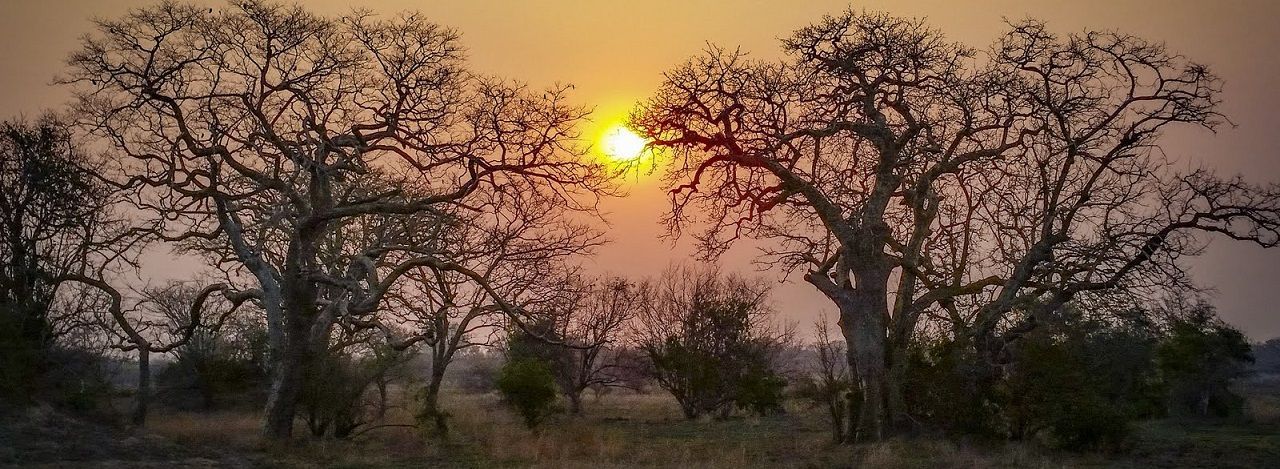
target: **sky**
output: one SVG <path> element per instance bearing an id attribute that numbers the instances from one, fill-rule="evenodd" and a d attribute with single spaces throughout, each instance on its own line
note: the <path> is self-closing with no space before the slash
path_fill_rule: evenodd
<path id="1" fill-rule="evenodd" d="M 1222 1 L 1038 0 L 973 2 L 967 5 L 942 0 L 837 1 L 664 0 L 660 1 L 540 0 L 512 1 L 482 0 L 318 0 L 303 2 L 316 13 L 342 14 L 354 5 L 389 14 L 405 10 L 420 10 L 435 22 L 461 30 L 472 69 L 545 87 L 557 83 L 573 83 L 575 100 L 596 110 L 585 134 L 594 138 L 624 119 L 630 108 L 657 88 L 663 73 L 711 44 L 739 48 L 761 59 L 779 56 L 778 37 L 850 6 L 910 17 L 922 17 L 952 40 L 983 49 L 999 36 L 1005 21 L 1031 17 L 1046 21 L 1052 31 L 1064 34 L 1089 29 L 1112 29 L 1166 43 L 1170 49 L 1208 66 L 1226 81 L 1220 109 L 1237 125 L 1217 132 L 1177 130 L 1165 137 L 1165 151 L 1189 166 L 1211 167 L 1224 176 L 1240 174 L 1252 182 L 1280 181 L 1280 126 L 1276 119 L 1280 103 L 1280 29 L 1276 25 L 1280 1 Z M 50 84 L 95 17 L 115 17 L 128 8 L 153 2 L 129 0 L 0 0 L 0 118 L 38 114 L 41 110 L 58 108 L 68 102 L 69 91 Z M 1257 341 L 1280 335 L 1280 252 L 1216 238 L 1203 255 L 1190 263 L 1194 277 L 1215 290 L 1212 297 L 1222 317 Z M 655 176 L 641 176 L 628 182 L 630 196 L 604 201 L 611 241 L 590 262 L 597 270 L 635 277 L 656 274 L 668 265 L 694 257 L 689 240 L 663 240 L 659 217 L 669 207 Z M 786 318 L 805 326 L 835 309 L 809 285 L 795 279 L 776 288 L 773 301 Z M 753 248 L 743 245 L 720 259 L 726 270 L 752 271 Z M 191 268 L 168 256 L 153 256 L 147 267 L 173 273 Z M 762 276 L 782 280 L 776 273 L 760 272 Z"/>

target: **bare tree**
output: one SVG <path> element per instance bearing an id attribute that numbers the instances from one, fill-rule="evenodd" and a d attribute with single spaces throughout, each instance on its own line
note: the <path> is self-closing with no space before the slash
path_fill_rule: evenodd
<path id="1" fill-rule="evenodd" d="M 744 399 L 744 386 L 754 387 L 760 385 L 780 393 L 785 382 L 778 382 L 772 370 L 773 361 L 789 340 L 790 331 L 777 328 L 772 322 L 773 311 L 767 303 L 769 287 L 763 280 L 721 274 L 716 267 L 671 266 L 658 280 L 644 284 L 634 339 L 649 358 L 656 382 L 677 400 L 686 418 L 692 419 L 708 414 L 726 418 L 736 407 L 753 405 Z"/>
<path id="2" fill-rule="evenodd" d="M 582 407 L 582 395 L 586 390 L 599 387 L 630 387 L 630 383 L 616 371 L 627 364 L 620 362 L 624 357 L 619 353 L 632 318 L 640 311 L 642 294 L 640 286 L 623 278 L 607 276 L 592 280 L 581 280 L 566 287 L 566 297 L 553 316 L 555 335 L 566 342 L 578 346 L 566 348 L 555 373 L 562 394 L 568 399 L 571 413 L 580 415 Z"/>
<path id="3" fill-rule="evenodd" d="M 373 326 L 390 331 L 393 325 L 407 332 L 392 341 L 402 346 L 416 342 L 425 343 L 431 350 L 431 367 L 428 381 L 422 391 L 422 409 L 419 419 L 432 425 L 437 435 L 447 435 L 447 413 L 439 404 L 440 389 L 448 367 L 456 353 L 471 347 L 494 345 L 494 335 L 507 328 L 508 317 L 501 302 L 517 305 L 523 310 L 540 311 L 563 296 L 564 280 L 573 271 L 567 263 L 572 257 L 588 253 L 603 241 L 598 231 L 570 219 L 561 207 L 518 194 L 503 197 L 517 197 L 510 203 L 496 203 L 481 211 L 452 217 L 431 239 L 455 262 L 468 268 L 472 274 L 431 266 L 418 267 L 405 274 L 408 281 L 399 283 L 388 295 L 388 306 L 373 319 Z"/>
<path id="4" fill-rule="evenodd" d="M 46 354 L 57 340 L 85 322 L 79 315 L 85 309 L 72 297 L 58 298 L 56 277 L 69 273 L 81 273 L 97 268 L 110 260 L 112 250 L 121 240 L 121 223 L 111 210 L 115 199 L 113 192 L 94 178 L 94 163 L 78 148 L 67 125 L 51 115 L 29 122 L 22 120 L 0 123 L 0 295 L 0 374 L 0 393 L 16 401 L 38 394 L 30 387 L 39 382 L 39 374 L 51 364 L 46 362 Z"/>
<path id="5" fill-rule="evenodd" d="M 1162 130 L 1177 125 L 1215 129 L 1224 121 L 1216 109 L 1220 81 L 1203 66 L 1166 51 L 1161 45 L 1118 33 L 1088 32 L 1058 38 L 1035 21 L 1017 23 L 985 54 L 949 41 L 920 21 L 849 10 L 798 30 L 783 41 L 786 59 L 762 62 L 716 48 L 668 73 L 663 86 L 632 118 L 634 126 L 677 157 L 669 172 L 673 208 L 668 221 L 673 234 L 693 222 L 706 223 L 698 238 L 706 255 L 718 255 L 743 236 L 774 241 L 759 261 L 789 273 L 796 271 L 837 306 L 860 396 L 856 440 L 874 440 L 908 424 L 902 393 L 907 347 L 922 318 L 942 321 L 996 364 L 1005 359 L 1004 346 L 1033 324 L 1036 314 L 1091 295 L 1128 294 L 1187 281 L 1178 260 L 1199 250 L 1204 231 L 1274 247 L 1280 225 L 1280 188 L 1217 178 L 1205 170 L 1180 175 L 1158 147 Z"/>
<path id="6" fill-rule="evenodd" d="M 249 299 L 249 295 L 229 291 L 225 284 L 213 284 L 197 290 L 183 283 L 172 283 L 160 288 L 148 288 L 137 298 L 129 298 L 104 279 L 101 270 L 98 275 L 64 274 L 56 282 L 76 282 L 99 292 L 104 300 L 96 323 L 106 333 L 115 339 L 111 347 L 124 352 L 137 352 L 138 380 L 131 420 L 134 425 L 145 425 L 150 399 L 150 357 L 152 353 L 167 353 L 187 343 L 199 328 L 217 328 L 241 304 Z M 205 305 L 214 293 L 222 293 L 229 305 L 211 320 L 202 316 Z"/>
<path id="7" fill-rule="evenodd" d="M 817 378 L 811 376 L 807 391 L 816 403 L 825 406 L 832 425 L 833 440 L 838 443 L 845 441 L 846 429 L 850 421 L 846 418 L 849 404 L 850 379 L 845 347 L 842 341 L 832 340 L 830 327 L 824 315 L 815 322 L 816 340 L 813 346 L 817 367 L 813 371 Z M 849 431 L 856 430 L 849 427 Z"/>
<path id="8" fill-rule="evenodd" d="M 69 71 L 62 81 L 76 86 L 78 108 L 87 126 L 109 141 L 117 155 L 114 183 L 133 190 L 132 201 L 149 216 L 150 228 L 158 237 L 204 255 L 234 280 L 250 278 L 265 310 L 274 365 L 262 430 L 267 438 L 289 437 L 306 365 L 326 349 L 332 328 L 343 318 L 373 315 L 399 277 L 419 266 L 476 274 L 438 252 L 399 242 L 390 230 L 368 236 L 348 236 L 375 217 L 428 216 L 457 210 L 482 212 L 520 197 L 587 211 L 607 181 L 599 165 L 584 160 L 576 128 L 587 112 L 566 102 L 564 86 L 541 91 L 466 71 L 458 33 L 409 12 L 384 20 L 362 11 L 339 17 L 323 17 L 297 7 L 244 0 L 216 10 L 171 2 L 129 12 L 119 19 L 102 21 L 69 61 Z M 342 240 L 341 250 L 326 245 Z"/>

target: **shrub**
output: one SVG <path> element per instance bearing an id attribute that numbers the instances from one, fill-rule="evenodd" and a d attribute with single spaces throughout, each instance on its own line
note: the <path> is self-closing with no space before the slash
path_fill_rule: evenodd
<path id="1" fill-rule="evenodd" d="M 1157 331 L 1137 313 L 1101 318 L 1068 307 L 1060 312 L 1040 318 L 1038 326 L 1008 345 L 1009 363 L 993 366 L 969 344 L 951 339 L 916 345 L 912 351 L 907 393 L 908 407 L 918 416 L 942 426 L 951 433 L 1013 439 L 1044 438 L 1059 447 L 1075 450 L 1116 447 L 1128 433 L 1128 423 L 1134 419 L 1158 415 L 1163 390 L 1153 360 Z"/>
<path id="2" fill-rule="evenodd" d="M 685 268 L 669 270 L 657 285 L 646 285 L 642 305 L 639 344 L 649 358 L 655 381 L 676 399 L 686 417 L 691 419 L 708 414 L 726 418 L 735 408 L 761 413 L 778 412 L 786 382 L 773 368 L 775 358 L 788 342 L 789 334 L 774 330 L 769 323 L 773 312 L 767 305 L 768 285 L 734 276 L 722 276 L 714 269 Z"/>
<path id="3" fill-rule="evenodd" d="M 502 369 L 496 384 L 505 401 L 517 411 L 530 429 L 535 428 L 548 416 L 553 412 L 557 393 L 553 375 L 546 361 L 525 357 L 511 360 Z"/>
<path id="4" fill-rule="evenodd" d="M 757 366 L 740 375 L 736 383 L 735 402 L 740 409 L 761 415 L 776 414 L 783 411 L 784 391 L 787 385 L 787 380 L 765 367 Z"/>
<path id="5" fill-rule="evenodd" d="M 299 400 L 300 410 L 313 435 L 317 437 L 328 435 L 338 438 L 345 438 L 353 435 L 359 429 L 382 419 L 389 408 L 388 387 L 394 382 L 408 379 L 407 363 L 412 359 L 413 353 L 393 349 L 381 344 L 365 344 L 357 351 L 339 351 L 328 354 L 320 361 L 310 365 Z"/>
<path id="6" fill-rule="evenodd" d="M 1201 302 L 1184 311 L 1175 312 L 1170 324 L 1170 334 L 1160 343 L 1157 354 L 1161 373 L 1169 385 L 1169 410 L 1173 415 L 1204 417 L 1230 417 L 1242 415 L 1244 400 L 1228 387 L 1234 379 L 1244 375 L 1254 359 L 1249 344 L 1242 333 L 1218 319 L 1212 306 Z"/>
<path id="7" fill-rule="evenodd" d="M 162 401 L 179 408 L 198 408 L 202 410 L 211 410 L 217 406 L 219 397 L 228 394 L 265 390 L 266 377 L 265 344 L 252 341 L 230 340 L 202 329 L 186 344 L 174 350 L 175 360 L 157 374 L 156 381 Z M 261 354 L 257 349 L 259 345 L 263 349 Z"/>

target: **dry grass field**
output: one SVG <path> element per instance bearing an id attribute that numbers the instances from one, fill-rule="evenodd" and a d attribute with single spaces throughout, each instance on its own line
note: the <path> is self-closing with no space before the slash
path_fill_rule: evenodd
<path id="1" fill-rule="evenodd" d="M 449 394 L 445 402 L 453 417 L 453 432 L 447 441 L 425 440 L 411 427 L 376 428 L 350 441 L 302 441 L 288 448 L 257 447 L 257 416 L 245 413 L 167 413 L 157 415 L 152 431 L 183 445 L 211 446 L 253 456 L 254 466 L 392 467 L 518 467 L 551 468 L 668 467 L 728 468 L 895 467 L 903 468 L 1064 467 L 1263 467 L 1280 465 L 1280 427 L 1274 419 L 1253 424 L 1183 424 L 1167 421 L 1141 423 L 1136 429 L 1131 448 L 1120 454 L 1081 454 L 1053 451 L 1033 443 L 984 444 L 925 437 L 895 440 L 876 445 L 853 448 L 831 444 L 821 414 L 798 406 L 783 415 L 763 418 L 747 417 L 722 421 L 685 421 L 669 396 L 658 394 L 617 394 L 590 401 L 583 417 L 560 415 L 537 430 L 528 430 L 492 395 Z M 1250 409 L 1273 409 L 1277 396 L 1265 390 L 1251 394 Z M 409 415 L 392 415 L 388 423 L 409 423 Z"/>
<path id="2" fill-rule="evenodd" d="M 1275 420 L 1276 388 L 1264 387 L 1249 390 L 1252 423 L 1179 423 L 1166 420 L 1138 424 L 1129 447 L 1117 454 L 1079 454 L 1052 450 L 1031 442 L 998 443 L 958 442 L 934 436 L 896 439 L 881 444 L 853 447 L 830 444 L 824 421 L 816 411 L 794 406 L 783 416 L 685 421 L 668 395 L 620 393 L 588 400 L 584 416 L 558 415 L 538 430 L 527 430 L 494 395 L 447 393 L 445 404 L 452 414 L 453 430 L 448 440 L 427 439 L 414 428 L 394 425 L 410 423 L 410 416 L 402 411 L 388 416 L 386 427 L 375 428 L 348 440 L 314 440 L 302 437 L 287 446 L 265 446 L 258 440 L 258 416 L 253 411 L 185 412 L 157 409 L 146 431 L 135 431 L 68 418 L 46 409 L 29 411 L 20 423 L 0 426 L 0 463 L 18 467 L 320 467 L 349 468 L 416 467 L 607 468 L 820 468 L 835 467 L 939 468 L 1190 467 L 1280 467 L 1280 421 Z"/>

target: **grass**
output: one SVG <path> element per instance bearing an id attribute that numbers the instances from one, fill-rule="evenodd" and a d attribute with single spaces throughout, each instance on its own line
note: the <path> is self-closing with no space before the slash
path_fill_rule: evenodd
<path id="1" fill-rule="evenodd" d="M 70 460 L 77 467 L 408 467 L 619 468 L 623 467 L 778 468 L 875 467 L 897 468 L 1228 467 L 1278 467 L 1280 459 L 1280 422 L 1274 421 L 1275 395 L 1267 391 L 1248 394 L 1252 422 L 1184 422 L 1167 420 L 1138 423 L 1128 450 L 1117 454 L 1077 454 L 1050 450 L 1036 444 L 1015 442 L 986 445 L 926 437 L 896 439 L 873 445 L 849 446 L 832 444 L 820 412 L 795 406 L 780 416 L 685 421 L 672 400 L 666 395 L 620 393 L 587 402 L 584 416 L 558 415 L 539 429 L 528 430 L 495 396 L 453 393 L 443 396 L 443 406 L 451 412 L 452 432 L 449 441 L 424 438 L 416 429 L 394 426 L 374 429 L 349 440 L 299 438 L 285 445 L 264 445 L 259 438 L 259 417 L 254 411 L 184 412 L 161 409 L 154 412 L 146 433 L 88 426 L 43 413 L 26 419 L 26 425 L 0 425 L 0 448 L 11 447 L 11 451 L 0 450 L 0 462 L 64 468 Z M 412 422 L 405 410 L 388 415 L 387 424 Z M 297 433 L 306 433 L 300 421 Z"/>
<path id="2" fill-rule="evenodd" d="M 528 429 L 492 395 L 451 394 L 444 396 L 444 407 L 450 410 L 453 432 L 449 441 L 425 440 L 413 429 L 394 427 L 373 430 L 351 441 L 301 439 L 289 446 L 263 447 L 256 442 L 256 417 L 251 414 L 165 414 L 158 416 L 151 430 L 179 442 L 216 442 L 254 455 L 257 465 L 296 467 L 479 467 L 590 468 L 653 467 L 750 468 L 887 467 L 893 468 L 972 467 L 1065 467 L 1057 455 L 1031 445 L 1012 444 L 986 448 L 935 439 L 899 439 L 875 445 L 852 447 L 832 444 L 825 424 L 818 412 L 796 407 L 781 416 L 686 421 L 668 396 L 657 394 L 620 394 L 589 402 L 584 416 L 558 415 L 539 429 Z M 249 438 L 224 436 L 218 428 L 230 429 Z M 408 420 L 408 415 L 390 415 L 390 421 Z"/>

